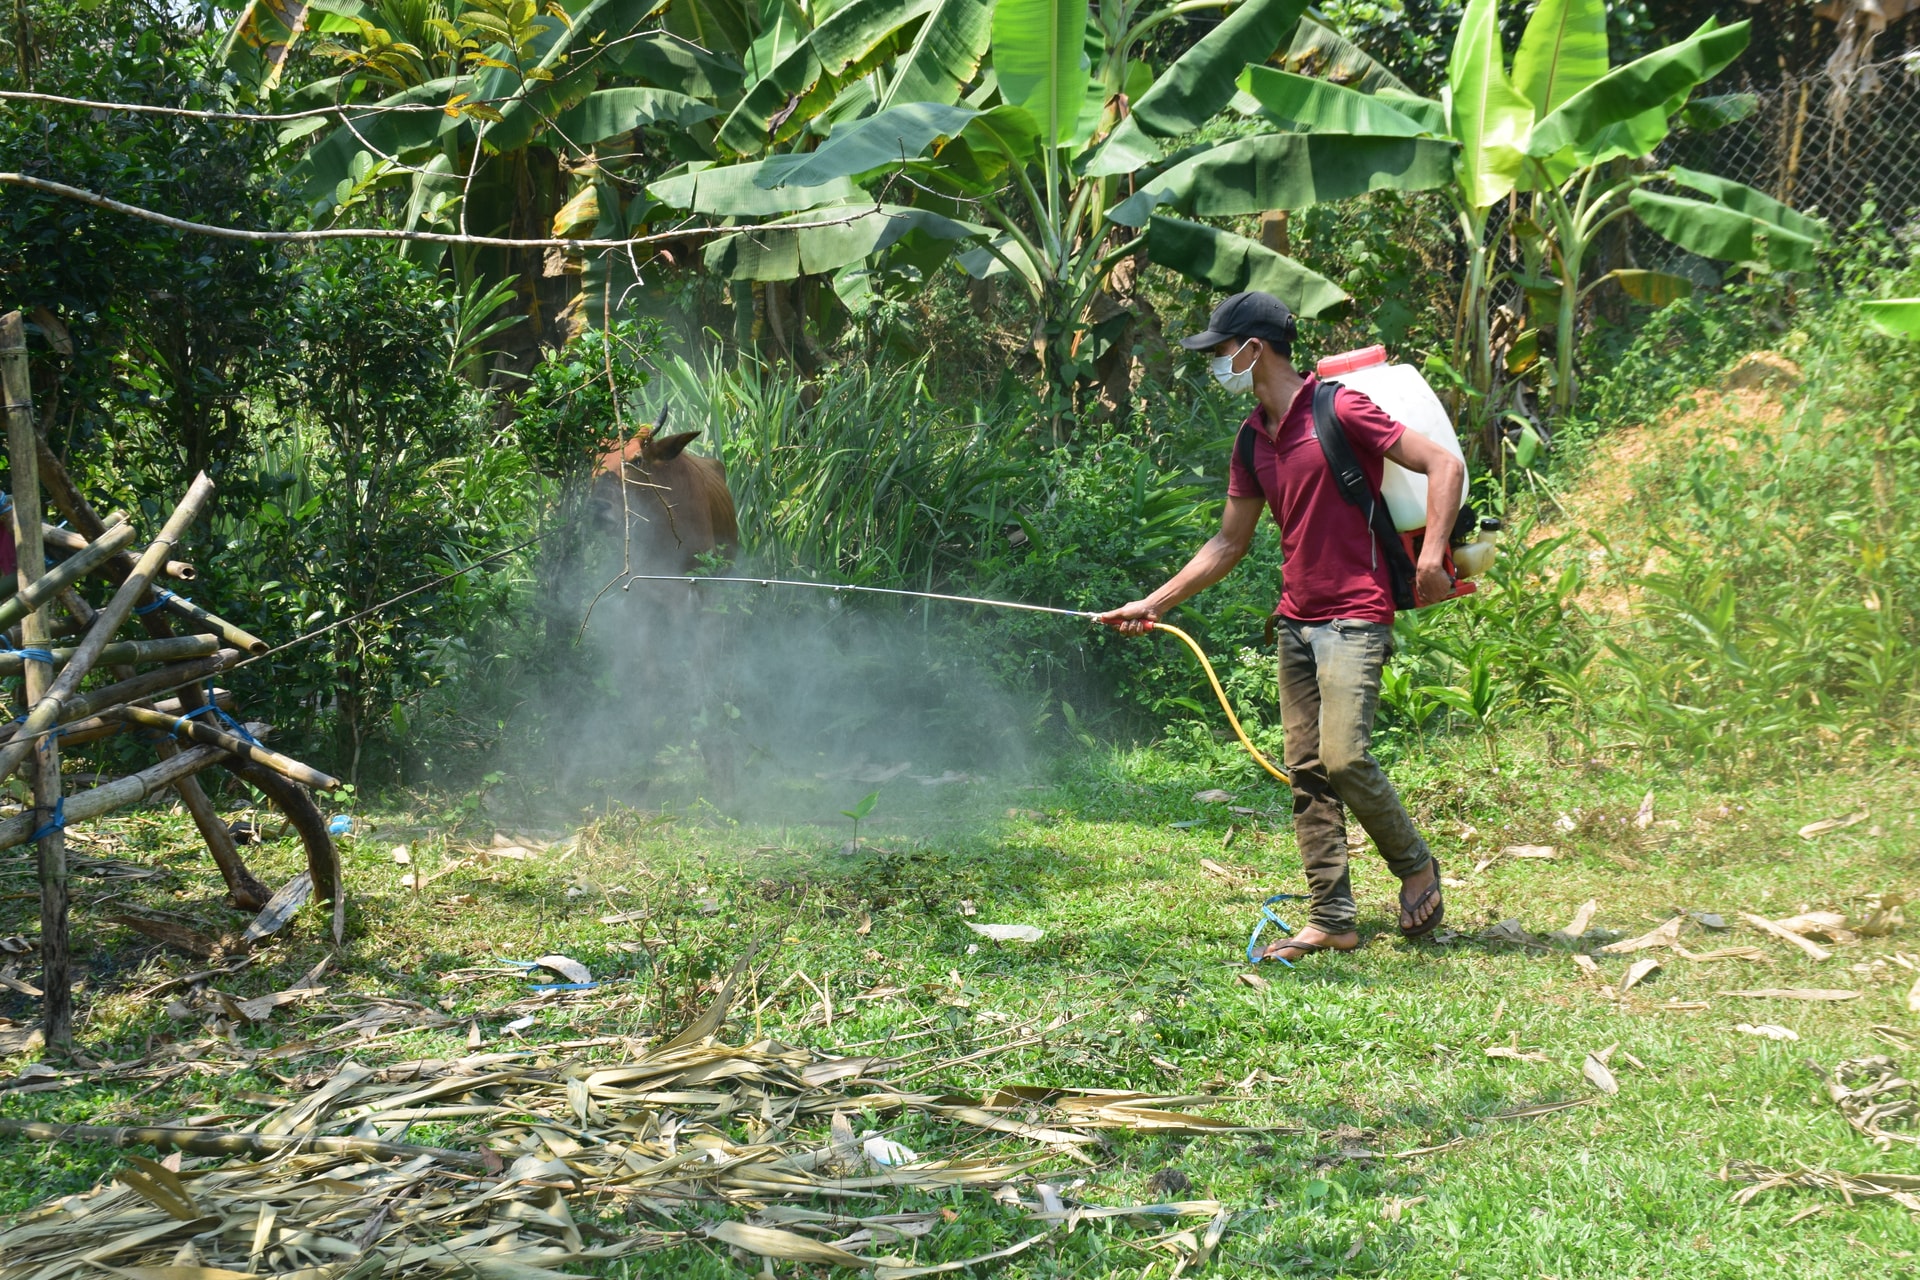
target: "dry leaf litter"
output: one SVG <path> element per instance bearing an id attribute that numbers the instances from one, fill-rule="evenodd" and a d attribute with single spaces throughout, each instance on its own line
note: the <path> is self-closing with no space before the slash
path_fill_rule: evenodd
<path id="1" fill-rule="evenodd" d="M 901 1280 L 1013 1255 L 1090 1220 L 1125 1216 L 1172 1220 L 1162 1242 L 1184 1267 L 1205 1261 L 1226 1225 L 1217 1201 L 1110 1207 L 1070 1205 L 1049 1185 L 1031 1202 L 1019 1190 L 1038 1165 L 1089 1164 L 1099 1130 L 1132 1129 L 1185 1136 L 1259 1131 L 1179 1109 L 1218 1101 L 1207 1095 L 1166 1097 L 1124 1091 L 1007 1087 L 980 1098 L 905 1092 L 884 1082 L 885 1059 L 829 1055 L 768 1040 L 742 1047 L 717 1040 L 729 994 L 724 990 L 704 1016 L 673 1040 L 624 1062 L 596 1063 L 529 1050 L 370 1068 L 349 1061 L 301 1084 L 310 1089 L 240 1129 L 99 1130 L 5 1122 L 31 1140 L 89 1139 L 176 1147 L 165 1163 L 136 1156 L 114 1182 L 43 1205 L 0 1235 L 0 1270 L 24 1280 L 115 1274 L 145 1280 L 228 1280 L 249 1274 L 320 1280 L 384 1276 L 475 1276 L 495 1280 L 551 1280 L 563 1269 L 700 1242 L 763 1258 L 871 1270 L 884 1280 Z M 968 1262 L 917 1266 L 901 1255 L 950 1220 L 940 1212 L 888 1213 L 877 1202 L 905 1189 L 944 1193 L 983 1187 L 1027 1218 L 1019 1243 Z M 881 1133 L 856 1138 L 848 1115 L 916 1116 L 949 1126 L 978 1151 L 1012 1138 L 1032 1145 L 1023 1154 L 923 1157 Z M 480 1150 L 452 1150 L 405 1143 L 409 1127 L 445 1123 L 481 1134 Z M 1177 1227 L 1187 1216 L 1212 1220 L 1202 1239 Z M 827 1128 L 825 1142 L 795 1131 Z"/>

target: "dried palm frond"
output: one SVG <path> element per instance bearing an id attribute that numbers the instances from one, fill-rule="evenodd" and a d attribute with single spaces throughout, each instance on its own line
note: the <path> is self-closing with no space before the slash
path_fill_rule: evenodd
<path id="1" fill-rule="evenodd" d="M 1733 1197 L 1736 1204 L 1745 1205 L 1764 1192 L 1782 1188 L 1800 1188 L 1826 1191 L 1839 1196 L 1849 1206 L 1862 1199 L 1887 1198 L 1920 1215 L 1920 1175 L 1885 1173 L 1848 1173 L 1832 1170 L 1805 1168 L 1789 1171 L 1772 1169 L 1749 1162 L 1737 1162 L 1722 1169 L 1721 1180 L 1748 1184 Z"/>
<path id="2" fill-rule="evenodd" d="M 712 1009 L 668 1043 L 611 1064 L 533 1050 L 369 1067 L 349 1060 L 292 1081 L 295 1096 L 238 1132 L 188 1128 L 89 1130 L 88 1138 L 233 1154 L 224 1160 L 175 1156 L 164 1164 L 135 1156 L 116 1181 L 45 1205 L 0 1234 L 0 1270 L 30 1280 L 117 1274 L 285 1273 L 311 1268 L 310 1276 L 477 1276 L 546 1280 L 562 1269 L 709 1239 L 758 1256 L 858 1268 L 897 1278 L 926 1273 L 908 1260 L 865 1252 L 908 1244 L 938 1227 L 938 1215 L 841 1216 L 800 1203 L 865 1204 L 901 1189 L 932 1191 L 1008 1183 L 1042 1162 L 1079 1158 L 1101 1129 L 1187 1134 L 1251 1132 L 1247 1127 L 1182 1110 L 1219 1101 L 1208 1095 L 1162 1096 L 1107 1090 L 1000 1088 L 979 1098 L 903 1092 L 883 1082 L 886 1059 L 833 1056 L 768 1040 L 742 1046 L 720 1042 L 727 992 Z M 920 1157 L 890 1140 L 855 1144 L 846 1115 L 918 1116 L 975 1144 L 944 1158 Z M 1039 1214 L 1041 1231 L 1002 1257 L 1109 1210 L 1082 1207 Z M 450 1126 L 480 1150 L 449 1150 L 454 1137 L 436 1135 L 434 1147 L 406 1143 L 408 1129 L 423 1124 Z M 1110 1211 L 1212 1217 L 1221 1206 L 1207 1201 Z M 757 1211 L 757 1220 L 716 1222 L 709 1207 L 677 1226 L 674 1215 L 696 1205 Z M 594 1220 L 613 1209 L 652 1217 L 662 1225 L 610 1230 Z M 1040 1151 L 1004 1157 L 979 1152 L 1008 1138 L 1038 1144 Z"/>
<path id="3" fill-rule="evenodd" d="M 1885 1152 L 1896 1142 L 1920 1145 L 1920 1132 L 1914 1127 L 1920 1116 L 1920 1087 L 1900 1075 L 1898 1065 L 1882 1054 L 1839 1062 L 1830 1074 L 1812 1061 L 1806 1064 L 1824 1080 L 1830 1098 L 1851 1126 Z"/>

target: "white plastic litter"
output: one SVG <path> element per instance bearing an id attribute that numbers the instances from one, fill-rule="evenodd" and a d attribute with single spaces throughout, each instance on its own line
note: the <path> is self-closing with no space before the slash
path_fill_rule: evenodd
<path id="1" fill-rule="evenodd" d="M 992 940 L 1000 942 L 1037 942 L 1044 936 L 1044 931 L 1038 927 L 1025 925 L 980 924 L 966 921 L 967 927 L 979 934 Z"/>
<path id="2" fill-rule="evenodd" d="M 921 1159 L 918 1153 L 890 1139 L 873 1134 L 865 1139 L 862 1149 L 869 1160 L 880 1167 L 894 1167 L 911 1164 Z"/>

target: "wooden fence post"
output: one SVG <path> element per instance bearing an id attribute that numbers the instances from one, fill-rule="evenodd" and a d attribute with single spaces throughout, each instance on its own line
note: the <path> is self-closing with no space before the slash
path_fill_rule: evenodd
<path id="1" fill-rule="evenodd" d="M 57 734 L 47 732 L 32 745 L 34 812 L 41 835 L 38 842 L 44 1005 L 44 1035 L 49 1048 L 69 1048 L 71 1041 L 71 984 L 68 927 L 69 901 Z M 0 317 L 0 385 L 3 389 L 13 494 L 14 539 L 21 592 L 25 592 L 45 571 L 37 448 L 23 320 L 18 311 Z M 36 706 L 54 677 L 51 662 L 28 660 L 23 665 L 26 706 Z M 51 642 L 44 603 L 22 618 L 23 650 L 46 650 Z"/>

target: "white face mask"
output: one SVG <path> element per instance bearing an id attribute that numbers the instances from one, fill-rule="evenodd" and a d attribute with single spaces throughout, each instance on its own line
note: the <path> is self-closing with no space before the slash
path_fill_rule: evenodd
<path id="1" fill-rule="evenodd" d="M 1253 366 L 1252 362 L 1245 370 L 1235 371 L 1233 366 L 1238 357 L 1253 340 L 1249 339 L 1231 354 L 1213 357 L 1210 363 L 1210 371 L 1223 388 L 1232 394 L 1244 394 L 1253 388 Z"/>

